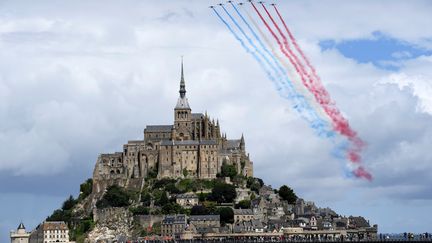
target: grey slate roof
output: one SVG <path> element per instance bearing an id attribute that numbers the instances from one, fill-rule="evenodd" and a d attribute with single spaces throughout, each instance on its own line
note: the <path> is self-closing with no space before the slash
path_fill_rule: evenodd
<path id="1" fill-rule="evenodd" d="M 198 198 L 198 196 L 194 194 L 186 193 L 184 194 L 180 194 L 176 196 L 176 198 L 181 199 L 185 199 Z"/>
<path id="2" fill-rule="evenodd" d="M 173 127 L 172 125 L 147 125 L 144 131 L 151 132 L 171 132 L 171 131 Z"/>
<path id="3" fill-rule="evenodd" d="M 162 222 L 164 223 L 162 224 L 186 224 L 186 215 L 182 214 L 178 214 L 180 215 L 166 215 Z"/>
<path id="4" fill-rule="evenodd" d="M 234 215 L 252 215 L 254 214 L 252 209 L 234 209 Z"/>
<path id="5" fill-rule="evenodd" d="M 211 221 L 220 221 L 220 215 L 191 215 L 189 218 L 191 222 L 194 221 L 204 221 L 202 220 Z"/>
<path id="6" fill-rule="evenodd" d="M 200 113 L 193 113 L 191 115 L 193 120 L 194 119 L 200 119 L 204 117 L 204 114 Z"/>
<path id="7" fill-rule="evenodd" d="M 23 223 L 21 222 L 18 227 L 17 229 L 19 230 L 20 229 L 25 229 L 25 227 Z"/>
<path id="8" fill-rule="evenodd" d="M 181 98 L 183 97 L 179 97 L 179 98 L 176 105 L 175 109 L 190 109 L 190 107 L 188 103 L 188 99 L 185 97 Z"/>
<path id="9" fill-rule="evenodd" d="M 240 146 L 240 141 L 242 140 L 238 139 L 233 139 L 235 140 L 227 140 L 227 148 L 239 148 Z"/>

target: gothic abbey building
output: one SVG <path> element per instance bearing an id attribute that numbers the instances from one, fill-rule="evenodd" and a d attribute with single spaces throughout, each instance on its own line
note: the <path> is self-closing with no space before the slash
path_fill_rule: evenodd
<path id="1" fill-rule="evenodd" d="M 207 114 L 197 113 L 192 113 L 186 94 L 186 90 L 182 64 L 181 68 L 180 95 L 174 110 L 174 121 L 172 125 L 148 125 L 144 130 L 144 140 L 130 141 L 123 146 L 123 151 L 110 154 L 102 154 L 98 157 L 93 174 L 93 192 L 100 193 L 108 186 L 115 184 L 125 187 L 138 189 L 142 187 L 146 177 L 151 175 L 160 178 L 190 178 L 209 179 L 216 178 L 217 173 L 221 172 L 222 163 L 235 165 L 238 172 L 245 176 L 253 176 L 253 165 L 245 149 L 245 143 L 243 135 L 240 139 L 227 139 L 226 135 L 221 134 L 221 130 L 218 121 L 211 120 Z"/>

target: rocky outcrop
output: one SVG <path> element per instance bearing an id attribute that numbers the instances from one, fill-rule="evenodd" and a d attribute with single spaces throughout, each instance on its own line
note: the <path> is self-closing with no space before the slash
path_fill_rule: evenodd
<path id="1" fill-rule="evenodd" d="M 132 227 L 133 217 L 127 208 L 108 208 L 104 209 L 94 209 L 93 212 L 94 221 L 97 223 L 93 230 L 89 232 L 86 241 L 88 243 L 99 243 L 122 242 L 124 239 L 132 237 Z"/>

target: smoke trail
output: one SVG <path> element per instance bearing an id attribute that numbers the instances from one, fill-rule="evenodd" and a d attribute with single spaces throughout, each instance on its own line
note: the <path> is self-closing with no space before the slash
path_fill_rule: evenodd
<path id="1" fill-rule="evenodd" d="M 297 56 L 292 50 L 290 47 L 287 39 L 274 19 L 265 6 L 264 3 L 261 3 L 262 6 L 268 16 L 276 29 L 281 36 L 285 47 L 286 49 L 295 61 L 300 71 L 300 75 L 306 76 L 310 81 L 311 79 L 310 75 L 306 72 L 304 67 L 302 63 L 299 60 Z M 305 80 L 303 79 L 302 79 L 303 81 Z"/>
<path id="2" fill-rule="evenodd" d="M 347 120 L 343 117 L 338 109 L 334 105 L 329 96 L 327 91 L 320 84 L 316 84 L 309 74 L 305 73 L 309 79 L 309 84 L 305 79 L 303 75 L 304 74 L 298 65 L 302 66 L 300 62 L 294 62 L 295 54 L 293 54 L 288 45 L 284 45 L 287 47 L 289 54 L 284 49 L 280 40 L 273 31 L 254 4 L 251 1 L 251 4 L 258 15 L 271 34 L 277 42 L 282 52 L 289 60 L 301 77 L 301 79 L 306 88 L 314 95 L 317 101 L 328 115 L 333 122 L 334 129 L 341 134 L 347 137 L 348 139 L 354 146 L 348 149 L 347 154 L 348 159 L 353 163 L 360 163 L 360 156 L 359 154 L 365 144 L 350 127 Z M 355 171 L 355 175 L 369 180 L 373 177 L 362 167 L 358 167 Z M 264 9 L 283 38 L 284 36 L 282 33 L 274 20 L 263 4 L 262 3 Z M 294 56 L 292 58 L 290 54 Z"/>
<path id="3" fill-rule="evenodd" d="M 319 115 L 319 117 L 327 122 L 331 122 L 328 115 L 325 112 L 321 106 L 316 103 L 313 94 L 307 91 L 307 89 L 298 78 L 297 75 L 290 65 L 287 64 L 284 59 L 280 57 L 278 53 L 275 50 L 274 46 L 268 39 L 261 28 L 256 22 L 246 8 L 241 8 L 246 14 L 249 20 L 258 31 L 264 41 L 269 47 L 271 51 L 269 54 L 275 61 L 278 65 L 278 67 L 285 71 L 280 65 L 281 64 L 288 72 L 290 77 L 294 80 L 292 83 L 296 89 L 305 96 L 306 100 L 308 100 L 310 104 Z M 261 44 L 268 54 L 268 50 L 257 35 L 254 35 Z M 252 32 L 255 33 L 252 28 L 248 25 Z M 247 21 L 242 18 L 245 23 L 248 24 Z M 331 135 L 335 135 L 333 131 L 331 131 Z M 238 14 L 242 17 L 240 13 Z M 286 76 L 287 74 L 284 72 Z"/>
<path id="4" fill-rule="evenodd" d="M 312 72 L 313 76 L 319 81 L 320 81 L 320 79 L 316 72 L 315 68 L 312 66 L 309 60 L 305 54 L 303 52 L 297 43 L 297 42 L 292 33 L 291 33 L 284 20 L 277 8 L 276 5 L 273 5 L 274 8 L 286 31 L 287 32 L 290 39 L 297 51 L 301 56 L 305 62 L 306 64 Z"/>
<path id="5" fill-rule="evenodd" d="M 224 24 L 229 30 L 235 38 L 237 40 L 238 40 L 247 53 L 251 54 L 265 72 L 268 77 L 275 85 L 278 91 L 282 90 L 281 89 L 281 88 L 278 84 L 273 76 L 267 69 L 264 64 L 261 60 L 256 54 L 255 52 L 251 51 L 241 38 L 237 35 L 230 25 L 225 20 L 216 10 L 215 8 L 212 8 L 214 12 L 220 20 L 220 21 L 224 23 Z"/>
<path id="6" fill-rule="evenodd" d="M 348 122 L 342 115 L 335 105 L 327 91 L 323 86 L 320 78 L 317 74 L 315 69 L 299 46 L 294 36 L 290 31 L 283 18 L 275 5 L 273 5 L 275 10 L 287 33 L 292 43 L 296 50 L 300 55 L 307 66 L 312 73 L 314 79 L 310 80 L 312 84 L 312 87 L 315 87 L 316 93 L 320 94 L 319 100 L 328 112 L 332 119 L 335 123 L 335 130 L 348 137 L 348 140 L 352 142 L 354 146 L 347 149 L 347 156 L 350 161 L 354 163 L 360 163 L 361 159 L 360 154 L 365 144 L 350 127 Z M 366 171 L 363 167 L 360 166 L 353 172 L 356 177 L 364 178 L 369 180 L 373 179 L 370 173 Z M 266 7 L 263 5 L 264 9 Z"/>
<path id="7" fill-rule="evenodd" d="M 255 32 L 249 24 L 244 18 L 232 2 L 231 4 L 236 12 L 240 17 L 252 34 L 266 54 L 268 54 L 275 64 L 276 64 L 277 68 L 274 66 L 266 56 L 254 43 L 251 39 L 240 26 L 230 13 L 228 12 L 224 6 L 222 6 L 223 9 L 240 31 L 245 37 L 253 48 L 260 54 L 265 61 L 273 70 L 282 83 L 284 83 L 282 79 L 284 79 L 286 84 L 290 85 L 288 88 L 298 95 L 298 93 L 292 85 L 292 83 L 289 79 L 285 71 L 276 59 L 269 51 L 262 42 L 258 35 Z M 308 105 L 306 101 L 300 101 L 301 107 L 304 110 L 308 112 L 308 114 L 313 120 L 311 124 L 313 128 L 318 129 L 319 134 L 322 135 L 331 136 L 332 134 L 327 131 L 323 131 L 322 128 L 326 127 L 327 125 L 325 121 L 319 117 L 317 113 Z M 281 78 L 280 72 L 284 75 Z"/>
<path id="8" fill-rule="evenodd" d="M 319 81 L 319 83 L 315 80 L 311 78 L 309 74 L 305 71 L 303 66 L 300 62 L 296 56 L 290 49 L 286 38 L 271 15 L 266 8 L 262 2 L 262 6 L 269 17 L 280 34 L 284 40 L 285 45 L 288 50 L 293 56 L 303 73 L 303 74 L 308 76 L 309 82 L 307 86 L 312 93 L 313 93 L 317 100 L 323 107 L 326 112 L 332 119 L 336 130 L 347 137 L 356 147 L 349 149 L 347 156 L 350 161 L 354 163 L 360 163 L 360 157 L 359 153 L 361 150 L 364 144 L 361 139 L 357 137 L 356 132 L 351 129 L 349 125 L 347 120 L 343 117 L 338 109 L 334 105 L 328 93 L 325 89 Z M 306 81 L 303 78 L 302 81 Z"/>
<path id="9" fill-rule="evenodd" d="M 332 131 L 329 131 L 327 123 L 319 117 L 309 105 L 304 96 L 299 94 L 292 85 L 287 76 L 285 74 L 285 82 L 288 94 L 286 98 L 291 99 L 294 103 L 293 108 L 306 120 L 310 123 L 311 128 L 313 128 L 320 136 L 324 136 L 328 137 L 334 135 Z M 213 9 L 216 14 L 234 36 L 241 44 L 244 49 L 249 53 L 253 55 L 255 59 L 259 62 L 261 66 L 267 73 L 269 78 L 274 82 L 276 81 L 270 72 L 255 52 L 251 51 L 247 45 L 244 42 L 236 33 L 232 28 L 215 9 Z M 255 50 L 256 52 L 260 54 L 268 65 L 275 71 L 278 76 L 279 80 L 283 83 L 281 80 L 282 78 L 279 72 L 269 60 L 258 48 L 224 7 L 222 7 L 226 13 Z M 280 92 L 284 90 L 278 90 L 281 96 L 285 97 L 286 96 Z"/>

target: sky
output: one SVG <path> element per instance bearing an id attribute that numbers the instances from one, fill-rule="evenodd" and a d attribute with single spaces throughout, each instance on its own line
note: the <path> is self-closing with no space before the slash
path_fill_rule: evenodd
<path id="1" fill-rule="evenodd" d="M 180 81 L 180 56 L 184 56 L 187 96 L 193 112 L 207 112 L 211 117 L 219 120 L 223 132 L 233 139 L 245 135 L 247 149 L 254 163 L 254 174 L 276 188 L 287 183 L 302 199 L 315 201 L 318 206 L 332 208 L 342 215 L 363 215 L 373 224 L 379 224 L 379 232 L 431 232 L 432 218 L 426 213 L 432 211 L 432 156 L 429 151 L 432 140 L 432 30 L 432 1 L 363 0 L 353 1 L 311 1 L 303 0 L 275 1 L 302 48 L 318 71 L 323 83 L 350 124 L 367 144 L 362 156 L 364 164 L 374 176 L 373 182 L 348 178 L 341 172 L 346 161 L 332 157 L 333 143 L 315 134 L 291 107 L 289 101 L 281 98 L 253 58 L 244 51 L 208 7 L 218 1 L 144 1 L 140 0 L 48 1 L 1 0 L 0 8 L 0 242 L 8 242 L 9 232 L 23 221 L 29 231 L 42 221 L 70 195 L 78 195 L 80 183 L 91 176 L 98 154 L 119 151 L 128 140 L 142 139 L 144 126 L 154 124 L 171 124 Z"/>

